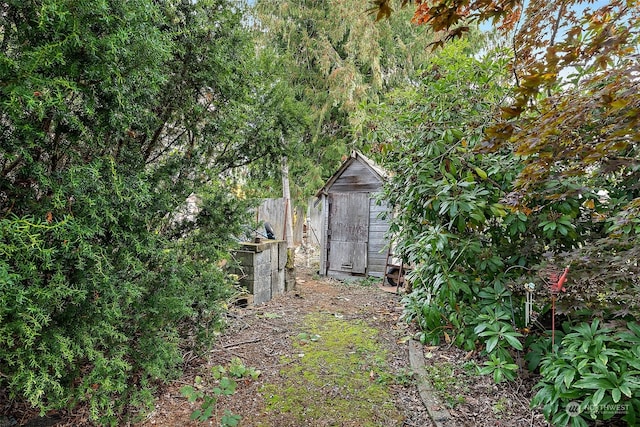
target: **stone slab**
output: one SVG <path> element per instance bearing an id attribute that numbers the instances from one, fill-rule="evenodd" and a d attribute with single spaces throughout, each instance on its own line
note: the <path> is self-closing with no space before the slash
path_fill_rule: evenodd
<path id="1" fill-rule="evenodd" d="M 436 427 L 456 427 L 452 418 L 449 412 L 444 405 L 436 395 L 436 392 L 429 381 L 425 367 L 425 362 L 423 350 L 423 345 L 419 342 L 415 340 L 409 340 L 409 356 L 411 367 L 417 378 L 418 382 L 418 389 L 422 400 L 430 416 Z"/>

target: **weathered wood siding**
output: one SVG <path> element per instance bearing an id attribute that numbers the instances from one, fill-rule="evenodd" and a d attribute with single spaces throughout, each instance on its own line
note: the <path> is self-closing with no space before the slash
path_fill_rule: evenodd
<path id="1" fill-rule="evenodd" d="M 271 198 L 269 199 L 264 199 L 258 208 L 255 217 L 256 221 L 260 223 L 269 222 L 274 231 L 276 239 L 284 239 L 285 211 L 285 198 Z M 294 208 L 294 212 L 293 217 L 294 221 L 293 232 L 294 245 L 298 245 L 302 243 L 303 231 L 303 224 L 305 220 L 305 214 L 304 209 Z M 258 236 L 264 238 L 265 230 L 261 225 L 258 230 L 262 234 Z"/>
<path id="2" fill-rule="evenodd" d="M 385 202 L 379 205 L 374 196 L 382 189 L 384 172 L 359 153 L 354 153 L 340 168 L 318 193 L 322 203 L 322 223 L 320 269 L 320 274 L 336 277 L 343 277 L 353 275 L 366 275 L 382 277 L 386 265 L 387 247 L 385 235 L 389 228 L 387 220 L 380 218 L 380 213 L 387 209 Z"/>
<path id="3" fill-rule="evenodd" d="M 328 238 L 327 234 L 328 220 L 328 204 L 326 195 L 322 195 L 320 204 L 321 208 L 321 224 L 320 245 L 321 249 L 319 275 L 327 275 L 327 252 Z"/>
<path id="4" fill-rule="evenodd" d="M 293 240 L 294 246 L 298 246 L 303 243 L 303 229 L 306 219 L 306 212 L 304 208 L 300 206 L 296 206 L 293 215 Z"/>
<path id="5" fill-rule="evenodd" d="M 381 186 L 380 180 L 362 163 L 354 161 L 349 166 L 331 186 L 330 191 L 332 193 L 361 192 L 375 192 L 379 190 Z"/>
<path id="6" fill-rule="evenodd" d="M 375 199 L 375 195 L 373 193 L 370 200 L 369 209 L 370 214 L 369 219 L 368 257 L 368 267 L 367 274 L 371 276 L 382 277 L 386 266 L 387 246 L 387 241 L 384 234 L 389 230 L 389 225 L 386 219 L 380 218 L 380 214 L 388 209 L 387 204 L 378 205 Z"/>
<path id="7" fill-rule="evenodd" d="M 322 216 L 323 212 L 321 203 L 315 204 L 315 199 L 311 198 L 308 202 L 308 209 L 307 213 L 308 217 L 307 230 L 307 244 L 311 246 L 317 247 L 321 246 L 322 226 Z"/>
<path id="8" fill-rule="evenodd" d="M 275 232 L 275 238 L 284 240 L 285 203 L 285 198 L 273 198 L 271 199 L 264 199 L 258 209 L 256 219 L 259 222 L 269 222 Z M 265 229 L 261 226 L 258 231 L 263 234 L 265 234 Z"/>

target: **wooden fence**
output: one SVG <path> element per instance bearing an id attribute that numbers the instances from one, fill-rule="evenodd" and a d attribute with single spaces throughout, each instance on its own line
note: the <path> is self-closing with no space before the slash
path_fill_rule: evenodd
<path id="1" fill-rule="evenodd" d="M 320 205 L 314 207 L 315 198 L 308 199 L 306 211 L 303 207 L 296 207 L 293 212 L 293 231 L 294 245 L 298 246 L 302 244 L 310 246 L 320 246 L 321 224 L 322 219 L 320 209 Z M 264 237 L 265 232 L 264 223 L 269 223 L 274 231 L 276 239 L 284 240 L 285 214 L 285 198 L 273 198 L 271 199 L 264 199 L 255 213 L 255 219 L 260 225 L 258 230 L 262 235 L 259 237 Z"/>

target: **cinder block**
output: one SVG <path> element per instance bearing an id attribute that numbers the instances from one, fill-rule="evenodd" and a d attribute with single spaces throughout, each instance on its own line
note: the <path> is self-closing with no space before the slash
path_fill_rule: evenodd
<path id="1" fill-rule="evenodd" d="M 277 268 L 280 270 L 284 269 L 286 265 L 287 259 L 287 245 L 285 241 L 278 243 L 277 247 L 278 257 L 278 263 Z"/>
<path id="2" fill-rule="evenodd" d="M 269 240 L 256 243 L 250 242 L 242 244 L 240 250 L 236 251 L 235 256 L 238 262 L 240 271 L 236 272 L 241 276 L 240 284 L 248 290 L 253 296 L 253 304 L 259 304 L 268 301 L 275 295 L 283 293 L 288 289 L 287 279 L 289 275 L 286 269 L 287 255 L 286 241 L 274 240 Z"/>
<path id="3" fill-rule="evenodd" d="M 285 292 L 284 270 L 272 270 L 271 274 L 272 280 L 271 278 L 271 283 L 272 297 L 276 295 L 281 294 Z"/>

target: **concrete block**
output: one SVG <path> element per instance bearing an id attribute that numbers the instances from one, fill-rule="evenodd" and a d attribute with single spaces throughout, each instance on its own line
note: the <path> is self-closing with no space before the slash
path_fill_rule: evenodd
<path id="1" fill-rule="evenodd" d="M 272 270 L 271 274 L 272 278 L 271 283 L 272 297 L 281 294 L 285 292 L 285 283 L 284 278 L 285 280 L 284 270 Z"/>
<path id="2" fill-rule="evenodd" d="M 287 257 L 287 243 L 284 241 L 278 243 L 277 247 L 278 255 L 278 269 L 282 270 L 286 267 Z"/>
<path id="3" fill-rule="evenodd" d="M 241 244 L 241 249 L 235 252 L 235 256 L 239 266 L 240 283 L 253 297 L 253 303 L 258 304 L 268 301 L 275 295 L 283 293 L 287 290 L 287 281 L 288 275 L 286 267 L 287 257 L 286 241 L 276 240 L 262 240 L 258 242 L 247 242 Z"/>

